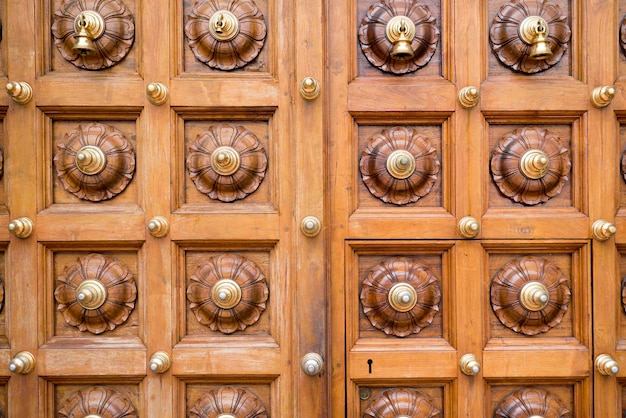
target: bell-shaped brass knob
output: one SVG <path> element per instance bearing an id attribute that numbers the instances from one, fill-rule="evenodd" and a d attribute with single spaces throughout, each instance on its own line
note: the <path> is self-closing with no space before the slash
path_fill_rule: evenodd
<path id="1" fill-rule="evenodd" d="M 521 289 L 519 299 L 521 305 L 527 310 L 535 312 L 542 310 L 548 305 L 549 299 L 549 292 L 546 286 L 539 282 L 532 281 L 525 284 Z"/>
<path id="2" fill-rule="evenodd" d="M 475 107 L 479 102 L 480 96 L 478 88 L 474 86 L 467 86 L 460 89 L 457 96 L 460 105 L 464 108 L 469 109 Z"/>
<path id="3" fill-rule="evenodd" d="M 31 372 L 35 369 L 35 359 L 34 355 L 27 351 L 22 351 L 17 353 L 9 363 L 8 367 L 9 371 L 19 374 L 27 374 Z"/>
<path id="4" fill-rule="evenodd" d="M 552 52 L 547 37 L 549 28 L 548 27 L 548 23 L 541 16 L 527 16 L 521 23 L 519 27 L 519 35 L 521 40 L 532 47 L 529 54 L 530 58 L 537 60 L 543 60 L 552 56 Z"/>
<path id="5" fill-rule="evenodd" d="M 6 84 L 6 90 L 8 95 L 16 102 L 21 104 L 25 104 L 29 102 L 32 98 L 33 94 L 32 87 L 26 82 L 10 82 Z"/>
<path id="6" fill-rule="evenodd" d="M 602 108 L 608 106 L 611 102 L 615 96 L 615 88 L 612 86 L 604 86 L 602 87 L 598 87 L 593 90 L 591 94 L 591 101 L 593 105 L 597 108 Z"/>
<path id="7" fill-rule="evenodd" d="M 230 309 L 236 306 L 241 301 L 242 293 L 241 289 L 238 283 L 231 279 L 221 279 L 212 287 L 212 300 L 217 306 L 223 309 Z"/>
<path id="8" fill-rule="evenodd" d="M 479 362 L 475 355 L 471 354 L 466 354 L 461 357 L 460 362 L 460 369 L 465 375 L 472 376 L 477 375 L 480 371 L 481 367 Z"/>
<path id="9" fill-rule="evenodd" d="M 301 230 L 304 235 L 308 237 L 314 237 L 318 235 L 321 231 L 321 222 L 317 217 L 313 216 L 307 216 L 301 220 Z"/>
<path id="10" fill-rule="evenodd" d="M 236 16 L 232 12 L 225 10 L 221 10 L 214 13 L 209 20 L 209 30 L 211 34 L 216 40 L 226 42 L 235 38 L 239 32 L 239 22 Z"/>
<path id="11" fill-rule="evenodd" d="M 392 59 L 399 60 L 408 60 L 413 58 L 415 54 L 412 48 L 412 42 L 415 35 L 415 24 L 408 16 L 395 16 L 386 24 L 386 35 L 388 39 L 393 45 L 390 55 Z"/>
<path id="12" fill-rule="evenodd" d="M 607 354 L 601 354 L 596 357 L 594 364 L 596 368 L 600 374 L 605 375 L 616 375 L 619 371 L 619 366 L 615 359 L 611 356 Z"/>
<path id="13" fill-rule="evenodd" d="M 156 373 L 165 373 L 171 366 L 172 362 L 171 358 L 167 352 L 162 351 L 158 351 L 153 354 L 150 359 L 149 366 L 150 370 Z"/>
<path id="14" fill-rule="evenodd" d="M 302 80 L 299 91 L 302 97 L 307 100 L 313 100 L 320 95 L 321 91 L 320 83 L 315 79 L 311 77 L 306 77 Z"/>
<path id="15" fill-rule="evenodd" d="M 592 228 L 592 235 L 596 240 L 601 241 L 605 241 L 612 237 L 617 231 L 615 226 L 611 223 L 603 219 L 599 219 L 593 223 Z"/>
<path id="16" fill-rule="evenodd" d="M 8 225 L 8 229 L 12 234 L 18 238 L 24 239 L 29 237 L 32 234 L 34 225 L 32 220 L 27 217 L 19 217 L 19 218 L 11 220 Z"/>
<path id="17" fill-rule="evenodd" d="M 161 238 L 166 236 L 169 232 L 169 222 L 165 217 L 161 216 L 155 216 L 147 223 L 147 228 L 151 235 L 157 238 Z"/>
<path id="18" fill-rule="evenodd" d="M 311 376 L 315 376 L 320 374 L 324 365 L 324 361 L 321 355 L 317 353 L 308 353 L 303 356 L 301 363 L 301 367 L 305 374 Z"/>
<path id="19" fill-rule="evenodd" d="M 168 97 L 168 90 L 165 84 L 158 82 L 152 82 L 147 85 L 146 89 L 146 93 L 149 100 L 152 104 L 157 105 L 162 105 L 167 101 Z"/>
<path id="20" fill-rule="evenodd" d="M 466 216 L 461 219 L 458 224 L 458 228 L 459 232 L 463 237 L 468 238 L 474 238 L 479 233 L 480 227 L 478 222 L 475 218 L 470 216 Z"/>
<path id="21" fill-rule="evenodd" d="M 97 51 L 93 43 L 93 41 L 99 38 L 104 33 L 105 27 L 105 22 L 101 15 L 94 11 L 90 10 L 79 13 L 74 20 L 74 30 L 76 34 L 76 39 L 72 49 L 82 55 L 92 54 Z"/>

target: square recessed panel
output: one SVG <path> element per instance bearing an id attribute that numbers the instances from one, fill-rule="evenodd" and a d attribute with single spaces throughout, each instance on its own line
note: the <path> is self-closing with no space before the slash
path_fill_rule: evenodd
<path id="1" fill-rule="evenodd" d="M 248 381 L 244 382 L 222 382 L 218 383 L 210 382 L 189 382 L 184 384 L 184 398 L 185 411 L 183 416 L 190 416 L 192 410 L 200 416 L 205 416 L 205 412 L 210 414 L 207 416 L 222 416 L 222 414 L 230 413 L 235 416 L 247 417 L 266 416 L 272 416 L 272 409 L 276 388 L 274 383 L 257 383 Z"/>
<path id="2" fill-rule="evenodd" d="M 359 412 L 358 416 L 369 417 L 387 416 L 388 411 L 393 411 L 396 416 L 409 416 L 419 409 L 421 416 L 446 416 L 445 406 L 445 393 L 449 388 L 442 386 L 412 386 L 408 387 L 400 386 L 385 387 L 369 386 L 362 386 L 358 388 L 359 394 Z M 439 415 L 434 414 L 439 411 Z"/>
<path id="3" fill-rule="evenodd" d="M 524 382 L 519 385 L 501 385 L 491 384 L 489 388 L 489 416 L 494 416 L 499 407 L 503 407 L 512 416 L 525 415 L 566 416 L 564 412 L 569 411 L 568 416 L 587 416 L 586 411 L 578 409 L 577 404 L 581 402 L 576 399 L 576 395 L 581 396 L 579 392 L 583 389 L 579 383 L 569 383 L 557 385 L 534 382 Z"/>
<path id="4" fill-rule="evenodd" d="M 53 387 L 53 404 L 47 407 L 55 412 L 50 411 L 48 416 L 82 416 L 85 412 L 94 416 L 138 416 L 141 410 L 139 384 L 121 384 L 113 382 L 105 383 L 101 381 L 86 382 L 79 384 L 71 382 L 54 384 L 50 383 Z"/>

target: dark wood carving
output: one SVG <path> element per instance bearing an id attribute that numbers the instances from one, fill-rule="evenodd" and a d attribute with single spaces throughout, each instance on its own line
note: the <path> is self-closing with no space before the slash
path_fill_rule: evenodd
<path id="1" fill-rule="evenodd" d="M 399 75 L 416 71 L 428 64 L 435 52 L 440 35 L 436 20 L 427 6 L 414 0 L 380 0 L 369 7 L 367 14 L 362 20 L 359 30 L 359 40 L 362 51 L 372 65 L 383 71 Z M 396 16 L 407 16 L 415 26 L 415 36 L 409 40 L 410 48 L 413 52 L 413 57 L 408 59 L 397 59 L 391 56 L 394 45 L 387 36 L 387 23 Z"/>
<path id="2" fill-rule="evenodd" d="M 622 152 L 621 158 L 620 171 L 625 182 L 626 180 L 626 149 Z"/>
<path id="3" fill-rule="evenodd" d="M 89 416 L 96 416 L 106 418 L 136 418 L 139 416 L 134 405 L 129 399 L 119 392 L 109 387 L 104 387 L 96 386 L 79 390 L 71 395 L 62 403 L 57 416 L 61 418 L 83 418 Z"/>
<path id="4" fill-rule="evenodd" d="M 263 46 L 267 31 L 264 17 L 253 0 L 199 0 L 196 1 L 185 26 L 185 32 L 189 45 L 197 59 L 211 67 L 222 70 L 231 70 L 242 67 L 256 58 Z M 233 34 L 232 39 L 226 39 L 214 36 L 212 28 L 214 24 L 211 20 L 213 15 L 222 11 L 227 11 L 233 14 L 238 22 L 238 29 Z"/>
<path id="5" fill-rule="evenodd" d="M 619 40 L 622 53 L 626 56 L 626 14 L 622 20 L 620 27 L 620 36 Z"/>
<path id="6" fill-rule="evenodd" d="M 390 258 L 373 267 L 363 281 L 360 297 L 361 304 L 365 314 L 373 326 L 389 335 L 403 337 L 417 333 L 430 324 L 439 310 L 439 304 L 441 296 L 439 280 L 427 267 L 407 258 Z M 390 291 L 397 283 L 404 283 L 410 285 L 414 291 L 415 305 L 409 310 L 397 310 L 390 298 Z"/>
<path id="7" fill-rule="evenodd" d="M 570 418 L 570 411 L 565 407 L 560 399 L 555 395 L 545 390 L 538 388 L 525 388 L 513 392 L 501 401 L 494 415 L 494 418 L 529 418 L 533 417 L 558 418 Z"/>
<path id="8" fill-rule="evenodd" d="M 269 291 L 264 274 L 254 262 L 242 256 L 231 254 L 222 254 L 200 263 L 190 278 L 191 282 L 187 289 L 187 297 L 190 302 L 190 307 L 199 322 L 208 326 L 211 330 L 229 334 L 247 327 L 257 322 L 265 308 L 269 295 Z M 213 287 L 222 283 L 222 279 L 234 281 L 240 290 L 240 299 L 231 308 L 224 308 L 222 303 L 214 298 Z"/>
<path id="9" fill-rule="evenodd" d="M 5 286 L 4 279 L 0 274 L 0 313 L 1 313 L 4 307 L 5 295 Z"/>
<path id="10" fill-rule="evenodd" d="M 57 176 L 65 190 L 73 194 L 78 198 L 95 202 L 110 199 L 123 192 L 132 179 L 135 171 L 135 152 L 132 143 L 126 139 L 122 132 L 112 126 L 95 122 L 85 125 L 81 125 L 65 134 L 63 138 L 57 145 L 57 151 L 54 156 L 54 163 Z M 104 158 L 104 163 L 99 171 L 90 172 L 79 165 L 77 157 L 86 147 L 94 147 L 99 149 Z"/>
<path id="11" fill-rule="evenodd" d="M 3 176 L 4 172 L 4 149 L 2 145 L 0 145 L 0 180 Z"/>
<path id="12" fill-rule="evenodd" d="M 571 35 L 571 31 L 567 23 L 567 16 L 562 14 L 559 6 L 544 0 L 511 0 L 500 8 L 493 21 L 490 31 L 491 46 L 498 59 L 505 65 L 515 71 L 526 73 L 535 73 L 546 70 L 558 63 L 568 48 Z M 547 42 L 552 52 L 550 56 L 544 59 L 535 59 L 530 57 L 531 45 L 524 42 L 520 37 L 518 29 L 521 22 L 528 16 L 540 16 L 548 23 L 547 36 Z"/>
<path id="13" fill-rule="evenodd" d="M 55 44 L 63 58 L 77 67 L 88 70 L 100 70 L 111 67 L 125 58 L 133 45 L 135 32 L 134 18 L 122 0 L 64 0 L 63 4 L 54 14 L 54 21 L 51 29 Z M 104 31 L 101 36 L 93 40 L 94 53 L 83 54 L 73 49 L 76 40 L 75 19 L 82 11 L 95 11 L 104 19 Z"/>
<path id="14" fill-rule="evenodd" d="M 621 287 L 622 307 L 625 313 L 626 313 L 626 278 L 625 276 L 622 280 Z"/>
<path id="15" fill-rule="evenodd" d="M 440 166 L 436 150 L 427 139 L 420 135 L 415 128 L 395 127 L 390 129 L 386 129 L 371 138 L 366 148 L 362 151 L 360 161 L 360 170 L 362 178 L 370 193 L 384 202 L 400 205 L 416 202 L 422 197 L 428 194 L 438 177 Z M 406 178 L 395 178 L 389 171 L 387 167 L 387 160 L 395 150 L 405 150 L 413 156 L 415 168 L 413 174 Z"/>
<path id="16" fill-rule="evenodd" d="M 568 149 L 562 146 L 560 138 L 546 129 L 535 127 L 529 127 L 516 130 L 505 135 L 498 143 L 492 151 L 490 167 L 492 177 L 501 192 L 513 201 L 527 205 L 536 205 L 545 202 L 559 194 L 567 181 L 571 166 Z M 548 160 L 545 172 L 540 178 L 529 178 L 520 167 L 521 161 L 526 152 L 538 150 L 545 154 Z"/>
<path id="17" fill-rule="evenodd" d="M 492 309 L 501 323 L 515 332 L 527 335 L 534 335 L 546 332 L 561 323 L 563 317 L 567 311 L 571 296 L 568 281 L 556 264 L 547 260 L 536 257 L 529 256 L 514 259 L 505 264 L 496 274 L 492 280 L 490 293 Z M 538 282 L 547 288 L 548 298 L 546 305 L 541 310 L 531 310 L 523 306 L 521 299 L 522 290 L 526 284 L 531 282 Z"/>
<path id="18" fill-rule="evenodd" d="M 186 163 L 191 178 L 198 190 L 211 198 L 226 202 L 242 199 L 257 190 L 265 176 L 268 160 L 264 147 L 253 132 L 241 126 L 236 127 L 226 124 L 218 126 L 212 126 L 197 136 L 195 140 L 189 147 Z M 213 153 L 226 147 L 237 153 L 239 160 L 238 168 L 231 174 L 224 175 L 216 165 Z"/>
<path id="19" fill-rule="evenodd" d="M 269 416 L 261 400 L 253 393 L 245 389 L 235 387 L 225 386 L 215 390 L 212 389 L 205 392 L 195 403 L 190 412 L 189 418 L 215 418 L 223 416 L 265 418 Z"/>
<path id="20" fill-rule="evenodd" d="M 77 327 L 80 331 L 88 331 L 94 334 L 99 334 L 115 328 L 126 321 L 134 307 L 137 295 L 137 291 L 134 276 L 125 264 L 119 260 L 100 254 L 95 253 L 79 258 L 65 266 L 63 274 L 57 278 L 57 286 L 55 290 L 55 298 L 58 303 L 58 310 L 62 312 L 67 324 Z M 101 283 L 106 291 L 106 298 L 98 308 L 92 309 L 85 308 L 79 299 L 78 295 L 81 284 L 89 280 Z"/>
<path id="21" fill-rule="evenodd" d="M 364 412 L 363 417 L 380 418 L 414 417 L 425 418 L 441 418 L 441 411 L 434 406 L 431 398 L 427 395 L 417 390 L 409 388 L 392 388 L 384 391 L 373 398 Z"/>

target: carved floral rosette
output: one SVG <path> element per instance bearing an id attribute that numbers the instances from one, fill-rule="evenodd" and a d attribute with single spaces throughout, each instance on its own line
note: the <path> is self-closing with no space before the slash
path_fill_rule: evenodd
<path id="1" fill-rule="evenodd" d="M 370 193 L 384 202 L 399 205 L 403 205 L 415 202 L 430 192 L 432 187 L 437 180 L 440 167 L 440 163 L 437 157 L 437 152 L 427 139 L 420 135 L 415 128 L 395 127 L 390 129 L 385 129 L 371 138 L 361 154 L 360 163 L 360 170 L 363 181 Z M 406 151 L 414 157 L 415 171 L 406 178 L 396 178 L 387 170 L 387 161 L 391 154 L 398 150 Z"/>
<path id="2" fill-rule="evenodd" d="M 224 386 L 216 390 L 212 389 L 207 391 L 196 401 L 189 414 L 189 418 L 217 418 L 222 416 L 245 417 L 266 418 L 269 416 L 264 405 L 257 395 L 248 390 L 240 388 L 228 386 Z"/>
<path id="3" fill-rule="evenodd" d="M 185 32 L 189 45 L 197 59 L 213 68 L 221 70 L 231 70 L 243 67 L 256 58 L 262 49 L 267 32 L 266 23 L 261 12 L 252 0 L 197 0 L 189 14 L 185 28 Z M 231 12 L 238 21 L 238 30 L 232 39 L 226 39 L 222 40 L 213 36 L 211 28 L 213 15 L 221 11 Z"/>
<path id="4" fill-rule="evenodd" d="M 83 418 L 89 416 L 96 416 L 106 418 L 136 418 L 139 416 L 133 403 L 125 396 L 112 388 L 97 386 L 79 390 L 68 397 L 62 404 L 56 415 L 61 418 Z"/>
<path id="5" fill-rule="evenodd" d="M 64 0 L 62 5 L 54 14 L 54 21 L 51 29 L 55 44 L 63 58 L 77 67 L 88 70 L 100 70 L 111 67 L 125 58 L 133 45 L 135 32 L 134 17 L 122 0 Z M 75 18 L 83 11 L 93 11 L 99 14 L 104 20 L 104 31 L 101 36 L 93 40 L 93 44 L 96 51 L 90 54 L 82 54 L 72 49 L 75 43 L 76 35 L 74 26 Z"/>
<path id="6" fill-rule="evenodd" d="M 499 9 L 490 28 L 490 40 L 493 51 L 499 60 L 505 65 L 515 71 L 526 73 L 537 73 L 548 69 L 558 63 L 568 48 L 571 35 L 571 31 L 567 23 L 567 16 L 562 15 L 559 5 L 543 0 L 510 0 Z M 546 59 L 536 59 L 529 57 L 532 46 L 526 43 L 520 38 L 518 29 L 521 22 L 528 16 L 541 16 L 548 24 L 547 42 L 553 54 Z"/>
<path id="7" fill-rule="evenodd" d="M 265 309 L 269 295 L 269 291 L 264 274 L 254 262 L 242 256 L 234 254 L 221 254 L 200 263 L 190 278 L 191 283 L 187 286 L 187 297 L 190 302 L 190 307 L 199 322 L 214 331 L 230 334 L 238 330 L 242 330 L 256 323 Z M 213 288 L 223 280 L 233 280 L 241 290 L 240 301 L 230 308 L 220 307 L 220 302 L 213 299 Z"/>
<path id="8" fill-rule="evenodd" d="M 191 178 L 198 190 L 212 199 L 216 199 L 225 202 L 230 202 L 244 198 L 258 189 L 265 176 L 268 160 L 265 150 L 262 144 L 253 132 L 241 126 L 236 127 L 226 124 L 218 126 L 212 126 L 197 136 L 195 140 L 189 147 L 186 164 Z M 226 175 L 220 174 L 219 169 L 213 168 L 213 152 L 224 147 L 230 147 L 238 154 L 239 162 L 239 167 L 234 173 Z"/>
<path id="9" fill-rule="evenodd" d="M 490 291 L 492 308 L 499 321 L 508 328 L 518 333 L 529 335 L 544 333 L 561 323 L 563 317 L 567 311 L 571 296 L 567 279 L 556 264 L 547 260 L 532 256 L 527 256 L 511 260 L 502 267 L 493 278 Z M 548 300 L 545 306 L 539 310 L 532 310 L 525 308 L 521 300 L 522 290 L 526 284 L 536 282 L 541 283 L 548 291 Z"/>
<path id="10" fill-rule="evenodd" d="M 364 412 L 363 417 L 376 418 L 416 417 L 425 418 L 441 418 L 441 411 L 434 406 L 431 398 L 427 395 L 417 390 L 410 388 L 393 388 L 385 390 L 373 398 Z"/>
<path id="11" fill-rule="evenodd" d="M 132 179 L 135 171 L 135 152 L 132 143 L 115 127 L 96 122 L 85 125 L 79 125 L 74 129 L 66 133 L 63 138 L 57 145 L 57 151 L 54 156 L 54 163 L 57 176 L 65 190 L 81 199 L 96 202 L 111 199 L 124 191 Z M 77 154 L 86 147 L 96 147 L 102 152 L 106 163 L 100 172 L 88 174 L 81 170 L 77 162 Z"/>
<path id="12" fill-rule="evenodd" d="M 560 138 L 546 129 L 535 127 L 527 127 L 505 134 L 493 149 L 490 162 L 491 172 L 492 177 L 501 193 L 515 202 L 527 205 L 535 205 L 543 203 L 560 194 L 564 185 L 568 180 L 568 175 L 571 169 L 571 162 L 569 156 L 569 150 L 561 145 Z M 539 178 L 530 178 L 525 175 L 520 167 L 520 162 L 525 153 L 535 150 L 543 152 L 548 159 L 546 172 Z"/>
<path id="13" fill-rule="evenodd" d="M 545 390 L 538 388 L 525 388 L 513 392 L 503 399 L 499 405 L 494 415 L 494 418 L 530 418 L 535 417 L 558 418 L 570 418 L 570 411 L 565 407 L 560 399 L 555 395 Z"/>
<path id="14" fill-rule="evenodd" d="M 365 314 L 373 326 L 389 335 L 403 337 L 418 333 L 424 328 L 431 324 L 434 317 L 439 310 L 441 295 L 439 280 L 426 266 L 406 258 L 389 258 L 371 268 L 367 276 L 362 282 L 360 300 Z M 415 305 L 408 311 L 400 311 L 395 309 L 389 299 L 391 289 L 398 283 L 408 284 L 413 288 L 416 301 Z"/>
<path id="15" fill-rule="evenodd" d="M 54 293 L 58 306 L 58 310 L 63 313 L 64 319 L 69 325 L 77 327 L 81 331 L 88 331 L 94 334 L 99 334 L 116 328 L 127 320 L 135 305 L 137 290 L 134 277 L 128 267 L 122 261 L 100 254 L 92 253 L 66 265 L 62 275 L 57 278 L 57 286 Z M 106 290 L 106 298 L 100 307 L 93 309 L 83 307 L 77 297 L 79 286 L 87 280 L 95 281 L 101 283 Z"/>
<path id="16" fill-rule="evenodd" d="M 429 7 L 414 0 L 379 0 L 370 6 L 359 28 L 359 40 L 362 51 L 371 64 L 383 71 L 399 75 L 413 72 L 427 65 L 435 53 L 440 34 L 439 30 L 436 25 L 436 18 L 432 16 Z M 387 23 L 396 16 L 406 16 L 415 24 L 415 34 L 410 43 L 415 56 L 411 59 L 401 60 L 392 58 L 391 52 L 394 45 L 388 38 L 386 34 Z"/>

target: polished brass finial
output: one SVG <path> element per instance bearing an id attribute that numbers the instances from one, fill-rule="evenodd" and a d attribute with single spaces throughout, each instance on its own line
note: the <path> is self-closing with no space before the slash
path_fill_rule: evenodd
<path id="1" fill-rule="evenodd" d="M 552 51 L 547 40 L 548 30 L 548 24 L 545 19 L 539 16 L 527 16 L 522 22 L 519 27 L 519 35 L 522 41 L 529 45 L 531 45 L 530 58 L 537 60 L 543 60 L 552 56 Z"/>
<path id="2" fill-rule="evenodd" d="M 103 17 L 99 14 L 97 12 L 88 10 L 89 11 L 84 11 L 77 15 L 74 21 L 74 30 L 76 34 L 76 40 L 72 48 L 75 51 L 82 55 L 92 54 L 97 51 L 93 44 L 93 41 L 99 38 L 104 33 L 105 27 L 105 23 Z"/>
<path id="3" fill-rule="evenodd" d="M 415 36 L 415 25 L 409 17 L 405 16 L 395 16 L 386 24 L 386 35 L 388 39 L 393 45 L 391 53 L 391 58 L 398 60 L 407 60 L 412 59 L 415 55 L 411 45 L 412 41 Z"/>

